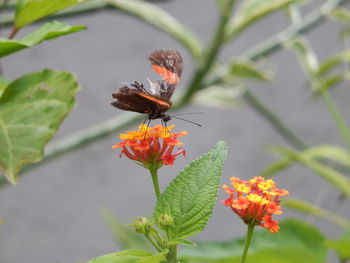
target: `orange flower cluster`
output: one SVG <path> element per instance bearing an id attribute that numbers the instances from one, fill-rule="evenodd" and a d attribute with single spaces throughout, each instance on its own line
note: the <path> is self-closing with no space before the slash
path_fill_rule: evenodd
<path id="1" fill-rule="evenodd" d="M 150 127 L 146 125 L 140 125 L 138 131 L 128 131 L 127 134 L 120 134 L 120 137 L 123 141 L 112 147 L 113 149 L 122 148 L 120 158 L 123 154 L 130 159 L 138 162 L 146 168 L 159 168 L 163 165 L 173 165 L 174 162 L 177 156 L 181 154 L 186 156 L 186 153 L 184 149 L 180 148 L 177 152 L 173 153 L 174 147 L 178 146 L 183 144 L 176 139 L 187 134 L 187 131 L 183 131 L 179 133 L 171 133 L 171 131 L 176 125 L 165 127 L 161 125 L 157 125 L 153 127 Z"/>
<path id="2" fill-rule="evenodd" d="M 230 207 L 247 225 L 260 225 L 274 233 L 279 231 L 278 222 L 271 219 L 273 214 L 277 215 L 282 213 L 280 205 L 279 197 L 287 195 L 289 191 L 282 189 L 275 188 L 275 182 L 271 179 L 266 180 L 262 177 L 255 177 L 248 181 L 241 180 L 235 176 L 230 179 L 233 189 L 224 184 L 222 188 L 231 196 L 223 202 L 225 205 Z"/>

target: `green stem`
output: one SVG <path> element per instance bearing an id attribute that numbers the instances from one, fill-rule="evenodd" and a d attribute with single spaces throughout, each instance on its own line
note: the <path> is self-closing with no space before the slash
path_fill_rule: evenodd
<path id="1" fill-rule="evenodd" d="M 157 200 L 158 199 L 160 195 L 160 191 L 158 177 L 158 168 L 154 168 L 153 167 L 149 168 L 149 170 L 151 175 L 154 188 L 156 196 Z"/>
<path id="2" fill-rule="evenodd" d="M 304 150 L 307 146 L 281 119 L 277 117 L 277 115 L 272 111 L 265 105 L 264 105 L 262 101 L 257 98 L 252 91 L 248 90 L 244 94 L 243 98 L 250 106 L 255 112 L 259 114 L 287 141 L 294 147 L 299 150 Z"/>
<path id="3" fill-rule="evenodd" d="M 274 51 L 282 47 L 285 42 L 291 39 L 299 34 L 307 32 L 319 23 L 324 21 L 326 16 L 338 6 L 350 0 L 329 0 L 303 18 L 301 22 L 292 25 L 274 36 L 266 41 L 263 42 L 247 52 L 244 53 L 243 56 L 254 60 L 264 56 L 268 55 Z"/>
<path id="4" fill-rule="evenodd" d="M 287 28 L 274 35 L 268 39 L 261 42 L 252 48 L 244 52 L 240 57 L 249 60 L 257 60 L 262 57 L 267 56 L 278 50 L 282 48 L 287 41 L 292 39 L 298 35 L 302 33 L 306 33 L 313 28 L 323 22 L 328 14 L 332 11 L 338 6 L 346 2 L 349 2 L 350 0 L 329 0 L 318 8 L 312 11 L 301 20 L 297 23 L 293 24 Z M 205 86 L 213 85 L 219 81 L 230 72 L 230 66 L 232 63 L 231 61 L 215 70 L 215 75 L 209 77 L 206 81 Z"/>
<path id="5" fill-rule="evenodd" d="M 82 146 L 100 139 L 113 132 L 116 132 L 140 120 L 142 118 L 135 115 L 132 117 L 127 112 L 117 117 L 95 125 L 85 130 L 79 131 L 60 140 L 46 147 L 46 153 L 43 162 L 49 160 L 62 154 L 76 149 Z M 293 30 L 287 29 L 265 41 L 259 44 L 255 47 L 242 55 L 244 58 L 255 60 L 261 56 L 268 55 L 281 48 L 285 40 L 291 39 L 300 33 L 305 32 L 316 26 L 325 19 L 325 15 L 335 8 L 336 6 L 348 1 L 350 0 L 331 0 L 325 4 L 324 12 L 320 8 L 314 11 L 299 23 L 297 27 Z M 180 109 L 187 105 L 196 90 L 187 91 L 181 100 L 172 107 L 174 109 Z M 213 84 L 225 74 L 229 71 L 227 66 L 215 72 L 216 76 L 202 85 L 207 86 Z M 0 177 L 0 186 L 4 185 L 6 181 L 4 177 Z M 91 11 L 96 11 L 102 8 L 92 8 Z M 258 98 L 255 95 L 255 102 L 259 102 Z M 284 39 L 279 38 L 282 34 L 286 38 Z M 254 95 L 253 91 L 247 91 L 252 95 Z M 0 19 L 0 25 L 4 24 L 2 20 Z M 13 20 L 7 23 L 12 25 Z M 189 94 L 190 95 L 186 100 L 185 96 Z M 32 167 L 35 165 L 30 165 L 28 167 Z M 279 123 L 283 123 L 281 119 Z M 62 16 L 65 16 L 62 11 Z M 191 86 L 187 87 L 190 90 Z M 274 124 L 272 121 L 270 124 Z M 190 84 L 194 82 L 193 80 Z"/>
<path id="6" fill-rule="evenodd" d="M 338 110 L 332 98 L 329 93 L 328 89 L 326 88 L 322 88 L 321 87 L 320 92 L 325 103 L 333 118 L 340 133 L 343 137 L 349 149 L 350 149 L 350 131 L 345 121 Z"/>
<path id="7" fill-rule="evenodd" d="M 178 263 L 177 256 L 177 247 L 175 244 L 174 246 L 168 247 L 169 251 L 166 257 L 168 263 Z"/>
<path id="8" fill-rule="evenodd" d="M 217 27 L 213 38 L 208 48 L 208 52 L 205 54 L 202 65 L 199 68 L 194 75 L 187 89 L 183 95 L 178 103 L 180 107 L 181 106 L 189 103 L 195 92 L 201 88 L 203 80 L 206 75 L 211 69 L 221 47 L 224 43 L 225 33 L 226 26 L 231 16 L 232 11 L 235 0 L 227 0 L 226 7 L 221 14 L 220 21 Z"/>
<path id="9" fill-rule="evenodd" d="M 153 245 L 158 252 L 161 252 L 162 250 L 154 241 L 148 234 L 146 235 L 145 233 L 145 236 L 149 242 Z"/>
<path id="10" fill-rule="evenodd" d="M 325 16 L 326 15 L 339 5 L 350 0 L 329 0 L 304 18 L 295 23 L 286 29 L 278 33 L 269 39 L 261 43 L 249 50 L 243 53 L 242 57 L 249 60 L 256 60 L 263 56 L 269 55 L 273 52 L 279 50 L 285 42 L 293 38 L 301 33 L 305 33 L 324 20 Z M 295 134 L 291 128 L 271 110 L 255 95 L 253 91 L 247 90 L 244 96 L 245 101 L 259 114 L 281 135 L 287 140 L 287 142 L 299 150 L 305 149 L 308 145 Z M 214 78 L 208 78 L 205 86 L 212 85 L 217 82 L 229 72 L 229 66 L 225 65 L 216 71 Z"/>
<path id="11" fill-rule="evenodd" d="M 255 225 L 256 224 L 249 224 L 247 230 L 246 238 L 245 241 L 244 248 L 240 263 L 245 263 L 246 258 L 250 244 L 250 243 L 252 236 Z"/>

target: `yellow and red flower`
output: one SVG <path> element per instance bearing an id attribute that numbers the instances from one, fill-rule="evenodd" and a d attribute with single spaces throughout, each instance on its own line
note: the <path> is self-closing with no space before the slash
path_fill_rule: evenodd
<path id="1" fill-rule="evenodd" d="M 271 179 L 266 180 L 262 177 L 255 177 L 248 181 L 241 180 L 235 176 L 230 179 L 232 188 L 226 185 L 222 187 L 231 197 L 221 202 L 228 206 L 248 225 L 260 225 L 274 233 L 279 231 L 278 221 L 272 221 L 272 215 L 277 215 L 282 213 L 279 198 L 288 194 L 288 191 L 284 189 L 279 189 L 275 187 L 275 182 Z"/>
<path id="2" fill-rule="evenodd" d="M 179 148 L 176 152 L 173 153 L 175 147 L 184 144 L 177 139 L 187 134 L 187 131 L 183 131 L 178 133 L 171 133 L 171 130 L 176 126 L 173 125 L 166 127 L 159 125 L 152 127 L 145 125 L 140 125 L 138 131 L 128 131 L 127 134 L 120 134 L 120 137 L 123 141 L 113 146 L 112 149 L 122 148 L 120 156 L 125 155 L 130 159 L 138 162 L 143 166 L 147 168 L 159 168 L 163 165 L 172 165 L 178 155 L 182 155 L 186 156 L 186 152 L 183 148 Z"/>

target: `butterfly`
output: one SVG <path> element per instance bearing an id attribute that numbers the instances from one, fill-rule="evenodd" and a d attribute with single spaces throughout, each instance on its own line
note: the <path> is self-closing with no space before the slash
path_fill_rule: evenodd
<path id="1" fill-rule="evenodd" d="M 172 119 L 170 115 L 166 113 L 172 105 L 170 99 L 181 77 L 183 69 L 183 59 L 179 52 L 174 50 L 156 50 L 150 54 L 148 58 L 155 72 L 162 76 L 163 80 L 158 80 L 153 82 L 149 80 L 149 89 L 146 89 L 143 84 L 141 84 L 136 81 L 130 87 L 126 85 L 120 88 L 117 93 L 113 93 L 112 97 L 116 100 L 111 103 L 111 105 L 122 110 L 131 111 L 146 114 L 148 115 L 148 120 L 160 119 L 165 123 Z"/>

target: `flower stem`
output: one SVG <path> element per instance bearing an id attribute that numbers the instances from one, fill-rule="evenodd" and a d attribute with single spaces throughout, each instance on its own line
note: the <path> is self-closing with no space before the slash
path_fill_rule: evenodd
<path id="1" fill-rule="evenodd" d="M 145 236 L 147 239 L 153 246 L 158 252 L 161 252 L 162 249 L 158 246 L 148 234 L 146 235 L 145 233 Z"/>
<path id="2" fill-rule="evenodd" d="M 256 224 L 249 224 L 248 227 L 245 241 L 244 248 L 240 263 L 244 263 L 245 262 L 249 247 L 255 225 Z"/>
<path id="3" fill-rule="evenodd" d="M 167 258 L 167 262 L 170 263 L 178 263 L 177 258 L 177 246 L 176 245 L 168 247 L 169 251 L 166 258 Z"/>
<path id="4" fill-rule="evenodd" d="M 139 121 L 142 117 L 125 112 L 118 116 L 92 126 L 69 135 L 47 146 L 45 153 L 44 160 L 38 164 L 38 165 L 71 151 L 96 141 L 105 137 L 113 132 L 120 130 Z M 285 41 L 292 38 L 301 33 L 305 33 L 318 25 L 326 19 L 326 15 L 339 5 L 350 1 L 350 0 L 329 0 L 319 8 L 314 10 L 297 25 L 292 28 L 288 28 L 255 46 L 242 54 L 243 58 L 255 60 L 263 56 L 267 56 L 280 49 Z M 188 89 L 178 103 L 173 106 L 172 109 L 180 109 L 187 105 L 196 91 L 201 88 L 214 84 L 229 71 L 229 64 L 221 67 L 216 72 L 215 77 L 205 83 L 198 84 L 192 88 L 189 84 Z M 78 5 L 79 8 L 87 8 L 83 13 L 90 11 L 97 11 L 109 8 L 104 1 L 97 1 L 96 7 L 88 7 L 86 3 L 82 5 Z M 0 18 L 0 25 L 5 26 L 9 26 L 13 24 L 14 15 L 7 16 L 7 14 L 2 14 Z M 64 11 L 57 14 L 61 16 L 75 15 L 81 12 L 77 10 L 68 14 Z M 9 185 L 4 177 L 0 175 L 0 187 Z M 36 164 L 25 166 L 25 169 L 34 167 Z M 249 91 L 250 95 L 254 95 L 253 91 Z M 255 101 L 259 102 L 257 96 Z M 193 80 L 190 84 L 194 84 Z M 51 16 L 48 19 L 55 17 Z M 273 122 L 269 121 L 270 125 Z"/>
<path id="5" fill-rule="evenodd" d="M 149 167 L 149 169 L 151 175 L 154 188 L 156 196 L 157 200 L 158 199 L 160 195 L 160 191 L 158 177 L 158 168 L 151 167 L 150 169 Z"/>

